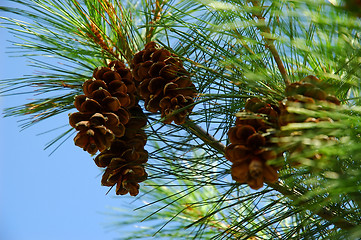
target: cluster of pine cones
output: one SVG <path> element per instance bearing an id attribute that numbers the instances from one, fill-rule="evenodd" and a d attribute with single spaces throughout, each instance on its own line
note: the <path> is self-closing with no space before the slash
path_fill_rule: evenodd
<path id="1" fill-rule="evenodd" d="M 194 100 L 197 94 L 194 85 L 190 79 L 190 74 L 185 70 L 181 60 L 169 51 L 158 46 L 153 42 L 149 42 L 143 50 L 135 54 L 129 70 L 122 61 L 111 61 L 107 67 L 100 67 L 94 70 L 93 78 L 83 83 L 83 94 L 75 97 L 74 105 L 79 112 L 74 113 L 69 116 L 70 125 L 78 131 L 74 141 L 76 145 L 93 155 L 100 152 L 94 159 L 97 166 L 105 169 L 101 182 L 105 186 L 116 187 L 116 194 L 123 195 L 128 193 L 132 196 L 136 196 L 139 192 L 139 183 L 147 179 L 147 175 L 144 166 L 148 159 L 148 153 L 144 148 L 148 139 L 143 129 L 146 125 L 147 118 L 139 104 L 139 100 L 144 100 L 145 109 L 154 113 L 160 112 L 164 123 L 169 124 L 173 122 L 182 125 L 193 108 Z M 297 122 L 308 122 L 333 121 L 329 119 L 312 118 L 289 112 L 288 108 L 294 104 L 314 104 L 321 101 L 339 105 L 340 101 L 335 97 L 326 93 L 322 88 L 322 83 L 314 76 L 308 76 L 300 81 L 288 85 L 285 90 L 286 98 L 277 104 L 268 103 L 257 98 L 252 98 L 247 101 L 243 112 L 238 114 L 234 127 L 230 128 L 228 134 L 230 144 L 226 147 L 225 154 L 226 158 L 232 162 L 231 173 L 233 179 L 240 183 L 246 183 L 253 189 L 260 189 L 264 183 L 275 183 L 278 179 L 278 170 L 283 166 L 276 164 L 274 160 L 282 154 L 277 149 L 278 145 L 270 140 L 276 136 L 281 126 Z"/>
<path id="2" fill-rule="evenodd" d="M 289 112 L 288 108 L 294 104 L 315 104 L 319 102 L 325 102 L 332 104 L 339 105 L 340 101 L 335 97 L 328 94 L 322 89 L 323 85 L 318 78 L 310 75 L 298 82 L 293 83 L 287 86 L 285 90 L 286 98 L 277 104 L 270 104 L 255 98 L 248 99 L 245 106 L 245 111 L 237 115 L 236 126 L 231 128 L 228 133 L 230 144 L 227 146 L 225 155 L 228 160 L 232 162 L 231 173 L 234 180 L 240 183 L 246 183 L 253 189 L 258 189 L 262 187 L 264 182 L 269 183 L 275 183 L 278 179 L 278 170 L 283 166 L 275 164 L 275 160 L 282 152 L 277 151 L 277 145 L 271 141 L 271 138 L 277 137 L 280 127 L 290 123 L 311 122 L 317 123 L 323 121 L 332 121 L 332 119 L 311 118 L 303 115 Z M 303 146 L 299 146 L 295 149 L 287 149 L 290 151 L 298 151 L 302 150 Z"/>
<path id="3" fill-rule="evenodd" d="M 85 81 L 83 85 L 83 94 L 75 97 L 74 105 L 79 112 L 69 114 L 69 124 L 78 131 L 74 139 L 75 144 L 92 155 L 101 152 L 94 159 L 97 166 L 105 169 L 101 182 L 105 186 L 116 187 L 116 194 L 123 195 L 128 193 L 132 196 L 136 196 L 139 192 L 139 183 L 145 180 L 147 176 L 144 166 L 148 159 L 148 152 L 144 149 L 147 137 L 143 129 L 146 125 L 147 118 L 139 104 L 139 100 L 144 100 L 146 110 L 155 113 L 159 111 L 164 123 L 169 124 L 173 121 L 177 124 L 183 124 L 191 111 L 196 93 L 195 87 L 190 79 L 190 75 L 184 68 L 181 60 L 175 55 L 151 42 L 146 45 L 145 49 L 136 54 L 129 69 L 122 61 L 111 61 L 107 67 L 99 67 L 94 70 L 92 79 Z"/>

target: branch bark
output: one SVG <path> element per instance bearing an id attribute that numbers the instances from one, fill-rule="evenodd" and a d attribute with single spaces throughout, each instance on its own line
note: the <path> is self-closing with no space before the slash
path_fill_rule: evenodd
<path id="1" fill-rule="evenodd" d="M 219 153 L 224 154 L 226 146 L 212 136 L 206 131 L 201 127 L 188 118 L 185 123 L 183 125 L 195 135 L 198 137 L 205 143 L 217 150 Z"/>

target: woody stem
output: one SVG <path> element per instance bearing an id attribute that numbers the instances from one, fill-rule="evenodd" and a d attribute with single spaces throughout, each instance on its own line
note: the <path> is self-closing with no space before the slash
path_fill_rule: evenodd
<path id="1" fill-rule="evenodd" d="M 185 123 L 182 125 L 184 126 L 195 135 L 201 139 L 202 141 L 215 149 L 220 153 L 224 154 L 226 146 L 216 139 L 201 127 L 188 118 Z"/>
<path id="2" fill-rule="evenodd" d="M 261 31 L 261 34 L 266 44 L 265 46 L 267 47 L 273 56 L 274 59 L 281 74 L 283 79 L 286 86 L 290 84 L 289 76 L 288 75 L 280 56 L 274 44 L 274 39 L 270 38 L 270 33 L 271 31 L 267 24 L 266 25 L 265 19 L 262 15 L 262 12 L 256 12 L 252 14 L 257 18 L 258 22 L 257 28 Z M 257 0 L 253 0 L 251 1 L 254 7 L 263 7 L 259 5 L 261 3 Z"/>
<path id="3" fill-rule="evenodd" d="M 163 5 L 162 6 L 159 0 L 155 0 L 154 7 L 154 15 L 152 19 L 152 20 L 148 23 L 152 25 L 156 23 L 161 17 L 161 13 Z M 154 34 L 154 26 L 151 26 L 148 31 L 148 28 L 147 27 L 146 42 L 147 43 L 149 43 L 151 41 Z"/>

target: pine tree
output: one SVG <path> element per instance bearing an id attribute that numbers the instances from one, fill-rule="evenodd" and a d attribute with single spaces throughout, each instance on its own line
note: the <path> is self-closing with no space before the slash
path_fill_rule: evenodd
<path id="1" fill-rule="evenodd" d="M 69 129 L 51 142 L 48 147 L 62 142 L 76 132 L 75 144 L 88 152 L 98 167 L 104 169 L 101 184 L 110 187 L 110 194 L 131 195 L 147 203 L 134 214 L 123 213 L 117 224 L 131 224 L 145 221 L 149 227 L 130 235 L 129 239 L 156 235 L 157 238 L 169 239 L 356 239 L 361 237 L 361 203 L 360 82 L 361 72 L 359 67 L 361 22 L 357 1 L 323 1 L 319 0 L 293 1 L 225 0 L 221 1 L 173 0 L 10 0 L 21 5 L 21 9 L 0 7 L 4 11 L 14 14 L 14 18 L 1 17 L 1 25 L 21 38 L 15 46 L 19 51 L 19 55 L 28 53 L 37 69 L 47 73 L 1 81 L 1 94 L 18 94 L 17 89 L 31 86 L 37 89 L 36 100 L 5 109 L 5 116 L 17 116 L 24 119 L 23 129 L 43 120 L 52 121 L 53 116 L 69 113 Z M 58 60 L 54 62 L 45 61 L 39 56 L 48 56 Z M 122 221 L 124 214 L 129 214 L 130 221 Z M 28 18 L 28 23 L 17 18 Z"/>

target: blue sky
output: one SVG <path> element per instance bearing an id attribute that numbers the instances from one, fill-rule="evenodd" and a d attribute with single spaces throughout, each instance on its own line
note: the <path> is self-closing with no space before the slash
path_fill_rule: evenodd
<path id="1" fill-rule="evenodd" d="M 69 140 L 54 153 L 50 157 L 51 150 L 43 150 L 46 143 L 58 135 L 61 131 L 41 135 L 37 134 L 68 123 L 67 113 L 46 121 L 20 132 L 19 123 L 20 118 L 0 118 L 0 234 L 0 240 L 91 240 L 120 238 L 132 228 L 110 230 L 111 225 L 118 219 L 108 215 L 115 212 L 110 209 L 114 207 L 132 206 L 133 197 L 116 197 L 113 190 L 107 195 L 108 188 L 100 185 L 101 171 L 97 168 L 89 154 L 74 145 L 72 139 Z M 8 46 L 10 46 L 9 40 L 14 40 L 13 36 L 4 29 L 0 28 L 0 79 L 12 78 L 34 73 L 34 69 L 27 66 L 26 58 L 21 57 L 10 57 Z M 9 97 L 0 97 L 0 109 L 26 103 L 29 95 L 18 95 Z M 5 4 L 2 0 L 0 5 Z"/>

